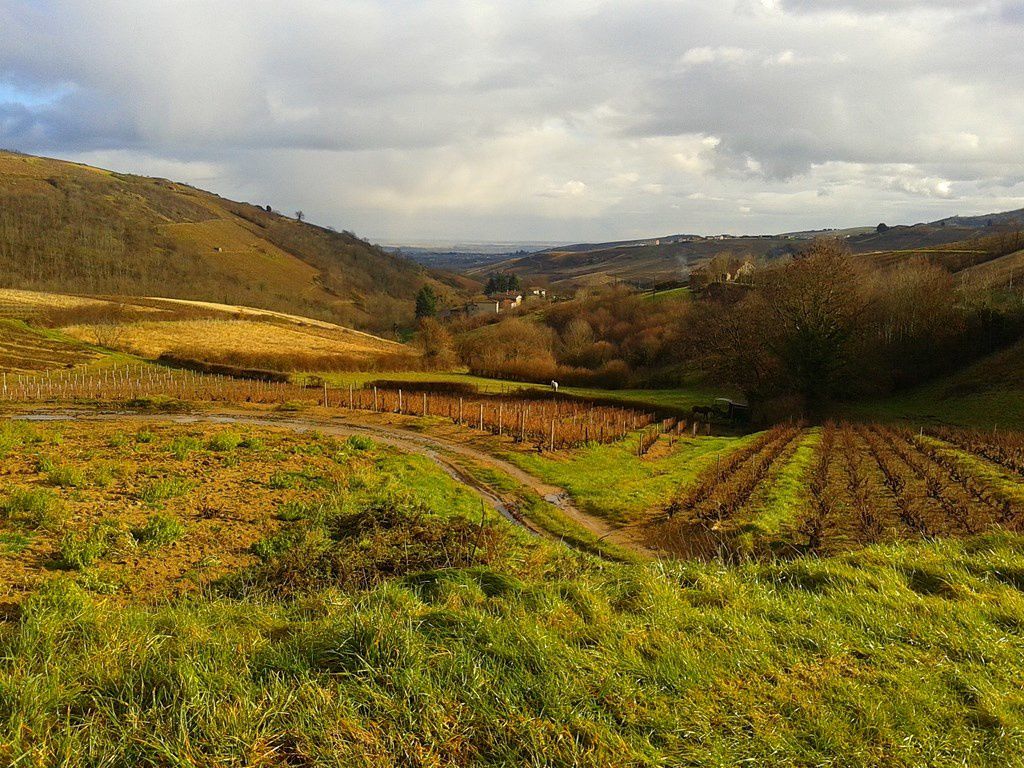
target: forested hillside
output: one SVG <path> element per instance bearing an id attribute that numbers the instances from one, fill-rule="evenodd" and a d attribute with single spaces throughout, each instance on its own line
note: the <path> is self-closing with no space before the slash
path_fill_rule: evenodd
<path id="1" fill-rule="evenodd" d="M 415 263 L 381 250 L 347 232 L 337 232 L 167 180 L 119 174 L 72 163 L 0 151 L 0 286 L 74 293 L 164 296 L 251 305 L 313 317 L 386 333 L 412 320 L 414 295 L 425 281 L 442 291 L 446 288 Z"/>

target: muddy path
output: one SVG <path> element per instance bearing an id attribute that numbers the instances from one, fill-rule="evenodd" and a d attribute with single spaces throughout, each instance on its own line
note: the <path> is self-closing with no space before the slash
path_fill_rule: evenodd
<path id="1" fill-rule="evenodd" d="M 653 557 L 655 553 L 645 545 L 638 529 L 616 527 L 577 508 L 565 489 L 547 483 L 506 460 L 467 444 L 394 426 L 367 422 L 346 413 L 337 414 L 327 419 L 306 418 L 282 414 L 254 413 L 239 409 L 223 409 L 209 412 L 151 413 L 65 409 L 61 410 L 24 410 L 5 413 L 8 418 L 44 421 L 118 421 L 135 423 L 158 422 L 184 424 L 197 423 L 257 426 L 286 429 L 299 433 L 314 431 L 340 437 L 362 435 L 405 452 L 421 455 L 432 461 L 458 482 L 472 490 L 488 505 L 510 521 L 537 535 L 554 537 L 519 511 L 514 495 L 505 497 L 474 476 L 466 467 L 467 463 L 497 471 L 513 479 L 522 487 L 536 494 L 555 507 L 568 519 L 595 537 L 646 558 Z"/>

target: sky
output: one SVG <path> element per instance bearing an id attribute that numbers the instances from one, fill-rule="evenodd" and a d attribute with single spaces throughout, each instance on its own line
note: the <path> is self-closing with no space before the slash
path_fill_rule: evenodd
<path id="1" fill-rule="evenodd" d="M 684 233 L 758 233 L 920 221 L 1024 207 L 1024 0 L 288 0 L 0 0 L 0 147 L 184 181 L 229 197 L 264 204 L 385 243 L 481 241 L 596 241 Z"/>

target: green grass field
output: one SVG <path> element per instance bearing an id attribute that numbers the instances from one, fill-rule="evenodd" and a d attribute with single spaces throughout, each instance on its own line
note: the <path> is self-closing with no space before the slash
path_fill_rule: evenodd
<path id="1" fill-rule="evenodd" d="M 852 404 L 845 408 L 843 412 L 857 417 L 906 421 L 917 423 L 947 424 L 988 429 L 997 428 L 1024 429 L 1024 344 L 1018 344 L 984 358 L 953 375 L 912 390 L 885 398 Z"/>
<path id="2" fill-rule="evenodd" d="M 1024 536 L 998 531 L 969 537 L 876 544 L 829 557 L 805 556 L 735 565 L 720 561 L 623 562 L 556 542 L 516 529 L 426 458 L 401 454 L 363 437 L 296 436 L 272 430 L 153 424 L 132 433 L 113 425 L 13 425 L 2 430 L 8 479 L 34 491 L 0 498 L 0 565 L 29 573 L 16 590 L 0 589 L 0 765 L 348 766 L 673 765 L 1002 766 L 1020 764 L 1024 730 Z M 530 458 L 522 464 L 556 480 L 586 479 L 573 489 L 581 503 L 625 519 L 753 437 L 682 440 L 670 452 L 636 459 L 629 441 L 561 457 Z M 803 433 L 773 479 L 776 492 L 762 498 L 762 525 L 795 502 L 820 440 L 819 429 Z M 183 592 L 151 575 L 172 560 L 200 586 Z M 262 524 L 247 528 L 243 553 L 225 547 L 226 535 L 248 517 Z M 509 479 L 477 468 L 490 486 L 512 492 Z M 132 568 L 150 584 L 143 594 L 130 590 Z M 45 565 L 48 540 L 68 563 Z M 156 508 L 115 499 L 152 496 Z"/>
<path id="3" fill-rule="evenodd" d="M 1024 737 L 1024 641 L 1021 634 L 1024 539 L 1006 535 L 973 540 L 874 548 L 840 558 L 730 567 L 696 565 L 613 565 L 558 549 L 537 551 L 524 563 L 428 571 L 396 578 L 365 591 L 320 591 L 298 600 L 195 598 L 162 605 L 118 605 L 64 581 L 50 583 L 26 603 L 18 620 L 0 629 L 0 756 L 7 764 L 204 765 L 685 765 L 1004 766 L 1018 764 Z"/>
<path id="4" fill-rule="evenodd" d="M 619 524 L 634 522 L 644 517 L 646 513 L 664 505 L 678 489 L 691 482 L 703 468 L 714 462 L 716 458 L 743 445 L 751 438 L 722 437 L 680 438 L 666 456 L 637 456 L 638 434 L 629 438 L 612 444 L 587 446 L 571 453 L 544 454 L 510 451 L 505 456 L 527 471 L 569 491 L 580 507 L 592 514 Z"/>

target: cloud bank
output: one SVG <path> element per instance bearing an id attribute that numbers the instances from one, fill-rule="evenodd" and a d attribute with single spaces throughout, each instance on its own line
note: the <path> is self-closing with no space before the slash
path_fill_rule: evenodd
<path id="1" fill-rule="evenodd" d="M 312 219 L 386 241 L 603 239 L 682 232 L 766 232 L 836 225 L 913 221 L 1024 206 L 1024 3 L 1019 0 L 559 0 L 294 0 L 288 2 L 214 0 L 168 3 L 157 0 L 9 0 L 0 6 L 0 146 L 185 180 L 232 197 L 303 211 Z"/>

